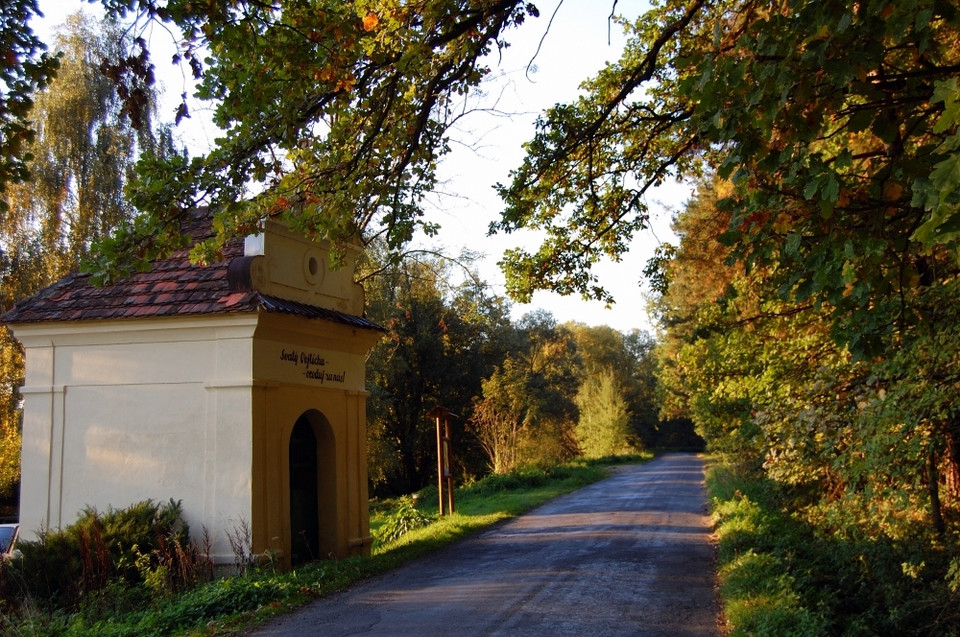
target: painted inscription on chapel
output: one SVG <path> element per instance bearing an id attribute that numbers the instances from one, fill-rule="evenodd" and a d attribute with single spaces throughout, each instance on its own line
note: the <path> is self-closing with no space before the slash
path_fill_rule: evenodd
<path id="1" fill-rule="evenodd" d="M 318 382 L 322 384 L 342 384 L 346 382 L 347 373 L 345 368 L 335 366 L 328 356 L 314 351 L 292 348 L 281 348 L 279 355 L 279 361 L 290 369 L 295 369 L 297 374 L 308 380 Z"/>
<path id="2" fill-rule="evenodd" d="M 364 389 L 364 356 L 339 350 L 335 347 L 314 346 L 293 342 L 272 341 L 263 339 L 256 342 L 254 357 L 254 378 L 260 380 L 309 386 L 326 389 L 360 391 Z"/>

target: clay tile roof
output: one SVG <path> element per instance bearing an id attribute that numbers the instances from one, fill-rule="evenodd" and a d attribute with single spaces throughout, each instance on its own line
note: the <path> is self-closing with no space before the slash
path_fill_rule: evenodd
<path id="1" fill-rule="evenodd" d="M 34 295 L 15 304 L 12 309 L 0 317 L 0 321 L 9 324 L 44 322 L 139 318 L 241 313 L 259 311 L 278 312 L 337 322 L 361 328 L 382 330 L 380 326 L 364 318 L 266 296 L 252 289 L 241 290 L 231 289 L 227 275 L 230 261 L 243 257 L 243 240 L 238 238 L 225 246 L 223 261 L 207 266 L 196 266 L 188 258 L 189 249 L 179 250 L 166 259 L 153 262 L 151 271 L 135 274 L 101 287 L 93 286 L 88 275 L 73 272 Z M 195 239 L 202 239 L 210 225 L 199 215 L 187 233 Z"/>

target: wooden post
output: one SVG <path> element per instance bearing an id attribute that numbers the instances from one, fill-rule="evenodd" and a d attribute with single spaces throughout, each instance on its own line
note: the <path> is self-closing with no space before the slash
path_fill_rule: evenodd
<path id="1" fill-rule="evenodd" d="M 442 421 L 440 414 L 436 418 L 437 440 L 438 476 L 438 485 L 439 515 L 444 516 L 444 477 L 445 469 L 444 465 Z"/>
<path id="2" fill-rule="evenodd" d="M 454 413 L 443 407 L 438 406 L 428 412 L 427 417 L 436 418 L 438 471 L 438 485 L 439 513 L 442 517 L 445 513 L 444 488 L 447 492 L 447 501 L 446 514 L 454 513 L 454 501 L 452 467 L 451 457 L 452 453 L 451 446 L 452 442 L 450 422 L 450 417 L 458 417 Z"/>
<path id="3" fill-rule="evenodd" d="M 455 513 L 454 500 L 454 496 L 451 457 L 451 445 L 452 445 L 450 421 L 448 419 L 444 421 L 445 436 L 444 434 L 444 468 L 447 485 L 448 507 L 448 513 Z"/>

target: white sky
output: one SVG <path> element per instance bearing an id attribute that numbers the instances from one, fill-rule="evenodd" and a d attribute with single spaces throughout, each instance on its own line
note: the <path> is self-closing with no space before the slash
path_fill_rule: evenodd
<path id="1" fill-rule="evenodd" d="M 432 246 L 456 257 L 463 248 L 486 254 L 479 272 L 498 294 L 504 294 L 504 278 L 496 264 L 504 250 L 526 240 L 526 249 L 533 251 L 537 246 L 535 232 L 486 237 L 488 225 L 498 216 L 502 204 L 493 189 L 495 182 L 509 183 L 508 171 L 520 165 L 523 155 L 522 144 L 533 137 L 535 116 L 556 103 L 575 99 L 580 82 L 598 71 L 606 61 L 617 60 L 624 40 L 620 29 L 606 20 L 615 0 L 539 0 L 540 17 L 504 34 L 512 46 L 490 61 L 492 71 L 481 106 L 495 107 L 502 114 L 476 113 L 463 122 L 460 134 L 463 144 L 453 144 L 453 152 L 444 159 L 440 170 L 444 195 L 431 198 L 430 218 L 443 226 Z M 540 307 L 550 311 L 559 322 L 577 321 L 591 325 L 608 325 L 624 332 L 637 328 L 652 331 L 641 289 L 642 268 L 660 241 L 672 241 L 669 225 L 671 212 L 690 195 L 689 187 L 667 183 L 650 200 L 654 229 L 637 235 L 622 262 L 595 265 L 601 283 L 614 293 L 616 304 L 608 310 L 602 304 L 545 292 L 536 293 L 531 304 L 513 304 L 514 319 Z M 40 0 L 39 5 L 46 18 L 32 27 L 42 37 L 77 9 L 91 10 L 91 5 L 80 0 Z M 180 132 L 182 142 L 195 149 L 209 147 L 217 131 L 204 123 L 203 113 L 195 111 L 186 129 Z M 165 67 L 164 56 L 153 54 L 162 83 L 173 106 L 161 110 L 161 117 L 172 119 L 172 110 L 185 86 L 181 77 Z M 616 11 L 633 19 L 646 8 L 646 0 L 617 0 Z M 557 13 L 535 60 L 533 72 L 526 72 L 555 9 Z M 155 39 L 170 42 L 169 36 L 160 32 Z"/>

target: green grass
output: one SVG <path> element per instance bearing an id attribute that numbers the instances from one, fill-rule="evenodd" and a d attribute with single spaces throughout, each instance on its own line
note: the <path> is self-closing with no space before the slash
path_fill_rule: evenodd
<path id="1" fill-rule="evenodd" d="M 437 519 L 437 487 L 427 488 L 416 497 L 416 510 L 433 521 L 388 543 L 375 542 L 370 556 L 311 563 L 286 573 L 255 569 L 243 575 L 216 580 L 180 594 L 153 598 L 138 587 L 111 586 L 96 599 L 89 600 L 75 613 L 40 612 L 30 605 L 19 611 L 15 620 L 0 613 L 0 635 L 96 637 L 141 637 L 168 635 L 231 635 L 296 608 L 309 601 L 343 589 L 356 582 L 391 569 L 538 506 L 555 497 L 607 477 L 609 464 L 647 461 L 652 456 L 631 456 L 590 461 L 580 460 L 548 469 L 526 468 L 510 475 L 492 476 L 455 490 L 456 513 Z M 375 536 L 405 504 L 412 504 L 413 498 L 371 503 L 371 528 Z"/>
<path id="2" fill-rule="evenodd" d="M 740 478 L 727 467 L 711 463 L 706 479 L 718 541 L 718 573 L 724 615 L 732 636 L 811 636 L 831 634 L 824 622 L 806 606 L 793 573 L 789 545 L 803 541 L 799 533 L 776 508 L 765 485 Z"/>

